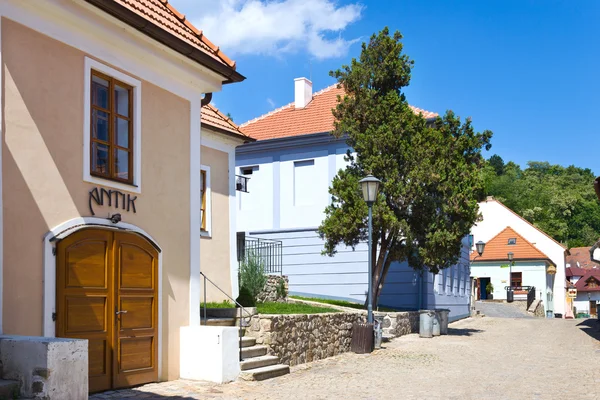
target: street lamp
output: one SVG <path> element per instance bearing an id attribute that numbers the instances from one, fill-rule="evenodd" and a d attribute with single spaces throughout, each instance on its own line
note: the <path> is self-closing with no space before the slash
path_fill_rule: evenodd
<path id="1" fill-rule="evenodd" d="M 368 176 L 359 181 L 360 186 L 362 191 L 363 197 L 368 206 L 368 287 L 367 304 L 368 314 L 367 323 L 373 323 L 372 298 L 372 254 L 372 207 L 377 198 L 379 187 L 381 181 L 374 177 L 373 175 L 369 174 Z"/>
<path id="2" fill-rule="evenodd" d="M 476 250 L 480 257 L 481 257 L 484 251 L 485 246 L 486 244 L 482 241 L 481 240 L 476 243 Z"/>
<path id="3" fill-rule="evenodd" d="M 507 255 L 509 262 L 509 281 L 508 279 L 509 284 L 507 294 L 507 302 L 512 302 L 514 298 L 512 294 L 512 266 L 514 255 L 514 253 L 508 251 Z"/>

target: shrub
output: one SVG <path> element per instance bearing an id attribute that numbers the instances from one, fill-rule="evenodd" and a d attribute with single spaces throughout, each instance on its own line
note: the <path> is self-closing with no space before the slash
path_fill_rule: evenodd
<path id="1" fill-rule="evenodd" d="M 277 298 L 286 299 L 288 294 L 286 288 L 285 284 L 285 280 L 282 278 L 280 278 L 277 285 L 276 290 L 277 294 Z"/>
<path id="2" fill-rule="evenodd" d="M 486 292 L 489 294 L 493 292 L 494 290 L 493 284 L 490 282 L 489 282 L 486 287 Z"/>
<path id="3" fill-rule="evenodd" d="M 240 267 L 240 286 L 244 287 L 248 290 L 254 301 L 256 303 L 259 293 L 263 290 L 267 281 L 267 275 L 265 274 L 263 265 L 260 258 L 252 252 L 250 252 L 243 261 Z"/>
<path id="4" fill-rule="evenodd" d="M 235 300 L 244 307 L 254 307 L 256 306 L 256 302 L 249 289 L 243 286 L 240 289 L 238 298 Z"/>

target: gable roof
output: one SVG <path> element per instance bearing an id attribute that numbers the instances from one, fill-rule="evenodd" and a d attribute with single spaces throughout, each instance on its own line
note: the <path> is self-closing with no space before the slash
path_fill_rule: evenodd
<path id="1" fill-rule="evenodd" d="M 587 270 L 585 275 L 576 282 L 575 287 L 579 292 L 593 292 L 600 291 L 600 269 L 594 268 L 593 269 Z M 588 287 L 588 283 L 592 278 L 599 282 L 596 287 Z"/>
<path id="2" fill-rule="evenodd" d="M 591 259 L 590 251 L 592 247 L 591 246 L 587 247 L 578 247 L 569 249 L 570 253 L 566 258 L 566 263 L 570 264 L 571 268 L 576 267 L 583 269 L 589 269 L 595 267 L 600 267 L 600 263 L 596 262 Z"/>
<path id="3" fill-rule="evenodd" d="M 486 203 L 489 202 L 494 202 L 500 205 L 517 217 L 529 225 L 561 247 L 566 251 L 566 254 L 570 254 L 570 253 L 566 246 L 557 241 L 545 232 L 540 229 L 508 207 L 498 200 L 491 196 L 487 196 L 486 200 L 482 201 Z"/>
<path id="4" fill-rule="evenodd" d="M 304 135 L 309 134 L 329 132 L 334 129 L 334 117 L 331 110 L 336 107 L 338 95 L 344 97 L 345 91 L 337 83 L 318 92 L 314 93 L 312 99 L 308 105 L 301 109 L 296 109 L 293 102 L 240 125 L 241 129 L 250 136 L 259 140 L 263 140 Z M 410 105 L 415 114 L 422 113 L 424 118 L 428 119 L 438 117 L 437 113 L 430 112 Z"/>
<path id="5" fill-rule="evenodd" d="M 583 268 L 580 268 L 576 266 L 572 267 L 565 268 L 566 277 L 570 277 L 577 276 L 581 277 L 585 275 L 587 272 L 587 270 Z"/>
<path id="6" fill-rule="evenodd" d="M 472 262 L 499 261 L 508 261 L 507 253 L 511 252 L 514 254 L 513 261 L 536 260 L 542 260 L 547 261 L 554 265 L 550 258 L 510 227 L 507 227 L 486 243 L 482 257 L 476 252 L 471 253 L 470 258 Z M 509 239 L 516 239 L 516 242 L 513 246 L 508 244 Z"/>
<path id="7" fill-rule="evenodd" d="M 255 141 L 253 139 L 243 133 L 239 128 L 230 118 L 223 114 L 215 107 L 209 104 L 202 107 L 201 116 L 201 124 L 206 126 L 215 131 L 237 138 L 242 139 L 245 141 Z"/>
<path id="8" fill-rule="evenodd" d="M 99 8 L 161 43 L 226 77 L 225 83 L 243 81 L 244 77 L 236 71 L 236 63 L 228 57 L 198 29 L 186 19 L 185 15 L 176 10 L 167 0 L 84 0 Z"/>

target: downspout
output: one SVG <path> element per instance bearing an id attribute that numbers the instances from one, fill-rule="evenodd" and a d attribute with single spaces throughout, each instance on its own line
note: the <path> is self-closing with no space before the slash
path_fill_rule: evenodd
<path id="1" fill-rule="evenodd" d="M 201 100 L 201 107 L 203 107 L 207 105 L 211 102 L 213 93 L 205 93 L 204 97 Z"/>

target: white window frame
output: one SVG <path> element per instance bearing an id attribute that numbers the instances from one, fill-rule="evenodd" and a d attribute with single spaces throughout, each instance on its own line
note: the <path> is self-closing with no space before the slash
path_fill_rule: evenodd
<path id="1" fill-rule="evenodd" d="M 108 187 L 135 193 L 141 193 L 141 143 L 142 139 L 141 118 L 141 81 L 88 57 L 85 57 L 84 66 L 84 116 L 83 139 L 83 181 Z M 133 172 L 133 185 L 114 181 L 91 175 L 91 162 L 90 158 L 91 134 L 90 130 L 91 126 L 91 81 L 92 69 L 100 72 L 132 86 L 133 90 Z"/>
<path id="2" fill-rule="evenodd" d="M 211 219 L 212 214 L 211 197 L 211 177 L 210 166 L 201 165 L 201 171 L 204 171 L 206 176 L 205 180 L 206 190 L 205 188 L 206 194 L 206 230 L 201 230 L 201 237 L 212 237 L 212 217 Z M 200 198 L 200 202 L 202 202 L 202 198 Z M 200 222 L 201 225 L 201 219 Z"/>

